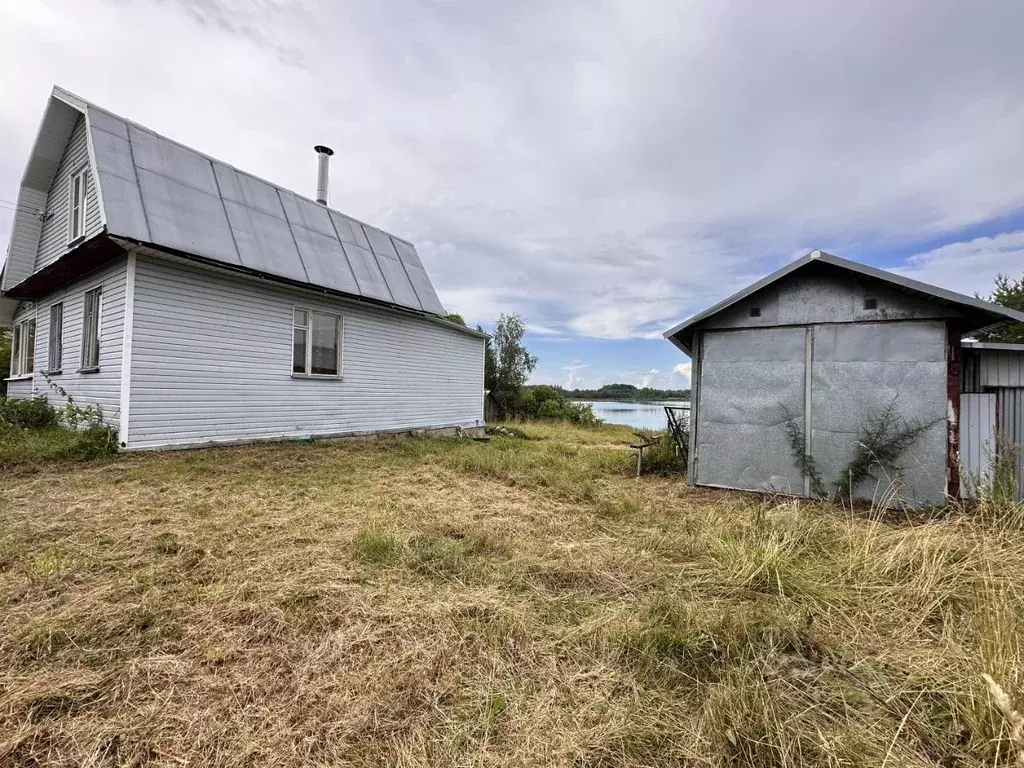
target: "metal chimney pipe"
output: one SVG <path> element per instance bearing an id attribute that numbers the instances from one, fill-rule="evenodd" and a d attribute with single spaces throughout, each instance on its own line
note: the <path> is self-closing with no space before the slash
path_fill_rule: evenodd
<path id="1" fill-rule="evenodd" d="M 329 158 L 335 153 L 332 149 L 323 145 L 317 145 L 313 148 L 318 154 L 318 172 L 317 183 L 316 202 L 326 206 L 328 201 L 329 163 Z"/>

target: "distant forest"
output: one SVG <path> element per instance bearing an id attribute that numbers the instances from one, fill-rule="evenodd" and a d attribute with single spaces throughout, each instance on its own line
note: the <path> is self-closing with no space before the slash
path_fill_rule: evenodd
<path id="1" fill-rule="evenodd" d="M 690 389 L 674 390 L 666 390 L 647 387 L 639 388 L 633 385 L 616 383 L 605 385 L 597 389 L 578 389 L 568 390 L 556 386 L 568 399 L 593 400 L 626 401 L 690 400 Z"/>

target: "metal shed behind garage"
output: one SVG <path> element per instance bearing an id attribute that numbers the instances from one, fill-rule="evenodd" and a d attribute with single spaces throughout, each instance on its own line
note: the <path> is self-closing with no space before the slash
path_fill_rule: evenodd
<path id="1" fill-rule="evenodd" d="M 966 474 L 962 495 L 974 495 L 978 484 L 990 489 L 995 480 L 1007 490 L 1013 490 L 1016 500 L 1024 500 L 1024 423 L 1024 344 L 985 343 L 969 341 L 963 343 L 961 392 L 961 462 Z M 1005 457 L 1004 476 L 996 477 L 999 456 Z"/>
<path id="2" fill-rule="evenodd" d="M 691 439 L 688 479 L 694 484 L 812 496 L 811 480 L 795 456 L 788 430 L 795 430 L 828 491 L 834 491 L 854 456 L 866 419 L 890 406 L 902 420 L 926 427 L 903 456 L 901 478 L 877 477 L 854 488 L 856 497 L 888 504 L 893 485 L 907 502 L 917 505 L 943 504 L 948 494 L 959 494 L 960 345 L 963 334 L 1008 322 L 1024 322 L 1024 314 L 823 253 L 815 251 L 668 331 L 665 336 L 693 359 Z"/>

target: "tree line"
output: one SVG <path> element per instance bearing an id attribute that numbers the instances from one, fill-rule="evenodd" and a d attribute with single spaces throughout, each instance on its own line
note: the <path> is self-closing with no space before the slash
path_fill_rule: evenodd
<path id="1" fill-rule="evenodd" d="M 631 384 L 615 383 L 605 385 L 596 389 L 577 389 L 567 390 L 560 388 L 569 399 L 584 400 L 636 401 L 640 402 L 664 400 L 690 400 L 690 389 L 660 389 L 648 387 L 637 387 Z"/>

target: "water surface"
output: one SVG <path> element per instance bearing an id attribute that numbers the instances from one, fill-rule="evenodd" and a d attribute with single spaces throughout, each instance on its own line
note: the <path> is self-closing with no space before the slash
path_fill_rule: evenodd
<path id="1" fill-rule="evenodd" d="M 608 423 L 653 429 L 667 429 L 667 421 L 664 406 L 689 407 L 689 401 L 628 402 L 580 400 L 593 406 L 594 415 Z"/>

